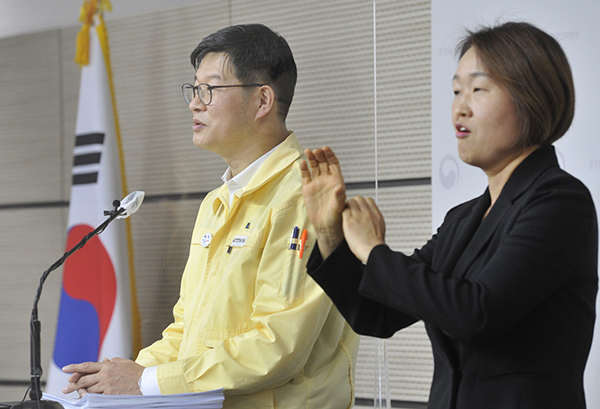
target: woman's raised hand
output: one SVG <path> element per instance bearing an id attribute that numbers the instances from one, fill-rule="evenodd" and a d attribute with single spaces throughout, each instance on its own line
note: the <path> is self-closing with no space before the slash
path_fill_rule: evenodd
<path id="1" fill-rule="evenodd" d="M 322 257 L 326 258 L 344 238 L 342 227 L 342 213 L 345 207 L 346 199 L 346 194 L 344 182 L 339 162 L 333 151 L 328 147 L 313 149 L 305 149 L 306 160 L 300 161 L 300 169 L 302 177 L 303 194 L 309 218 L 316 231 Z"/>

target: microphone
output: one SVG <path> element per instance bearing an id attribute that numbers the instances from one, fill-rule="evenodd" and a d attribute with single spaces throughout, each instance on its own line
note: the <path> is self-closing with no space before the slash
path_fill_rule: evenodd
<path id="1" fill-rule="evenodd" d="M 104 215 L 109 217 L 93 231 L 82 238 L 80 242 L 69 250 L 43 273 L 39 283 L 34 302 L 30 320 L 30 367 L 31 371 L 30 400 L 13 403 L 0 403 L 0 407 L 8 407 L 12 409 L 57 409 L 63 407 L 59 403 L 50 401 L 42 400 L 41 381 L 40 381 L 42 373 L 40 354 L 40 340 L 41 324 L 38 318 L 38 304 L 42 293 L 43 285 L 50 273 L 62 265 L 68 257 L 81 248 L 93 237 L 103 232 L 110 223 L 117 218 L 122 219 L 129 217 L 139 209 L 146 193 L 142 191 L 134 191 L 126 196 L 121 202 L 116 199 L 113 203 L 113 210 L 109 211 L 104 211 Z"/>
<path id="2" fill-rule="evenodd" d="M 126 196 L 120 203 L 120 209 L 125 209 L 116 219 L 124 219 L 129 217 L 137 211 L 140 207 L 144 199 L 145 195 L 145 191 L 134 191 Z"/>

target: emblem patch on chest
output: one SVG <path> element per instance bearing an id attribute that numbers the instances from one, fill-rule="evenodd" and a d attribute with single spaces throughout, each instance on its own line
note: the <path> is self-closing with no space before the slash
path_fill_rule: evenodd
<path id="1" fill-rule="evenodd" d="M 211 233 L 206 233 L 202 236 L 201 241 L 201 246 L 204 247 L 208 247 L 213 237 Z"/>

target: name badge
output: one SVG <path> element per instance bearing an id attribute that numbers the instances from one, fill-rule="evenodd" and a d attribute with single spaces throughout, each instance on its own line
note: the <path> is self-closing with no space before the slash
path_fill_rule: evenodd
<path id="1" fill-rule="evenodd" d="M 248 238 L 248 236 L 246 235 L 237 235 L 239 236 L 235 236 L 231 244 L 231 247 L 244 247 L 245 244 Z"/>
<path id="2" fill-rule="evenodd" d="M 202 236 L 201 241 L 201 246 L 204 247 L 208 247 L 213 237 L 211 233 L 206 233 Z"/>

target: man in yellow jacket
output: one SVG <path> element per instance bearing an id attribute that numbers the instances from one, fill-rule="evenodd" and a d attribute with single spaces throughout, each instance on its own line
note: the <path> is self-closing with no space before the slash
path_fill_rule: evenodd
<path id="1" fill-rule="evenodd" d="M 287 130 L 285 121 L 293 96 L 297 73 L 292 53 L 285 39 L 264 26 L 255 24 L 228 27 L 206 37 L 192 53 L 191 60 L 196 72 L 194 83 L 182 86 L 185 101 L 193 113 L 193 140 L 195 145 L 220 155 L 229 166 L 223 177 L 224 184 L 206 196 L 201 205 L 193 232 L 189 257 L 182 279 L 179 299 L 173 310 L 174 322 L 165 329 L 162 339 L 141 351 L 135 362 L 119 358 L 67 366 L 63 371 L 73 373 L 64 392 L 124 394 L 173 394 L 225 388 L 225 408 L 351 408 L 354 396 L 353 378 L 358 339 L 321 289 L 305 272 L 309 252 L 315 245 L 316 235 L 309 223 L 303 200 L 299 164 L 303 150 L 294 134 Z"/>

